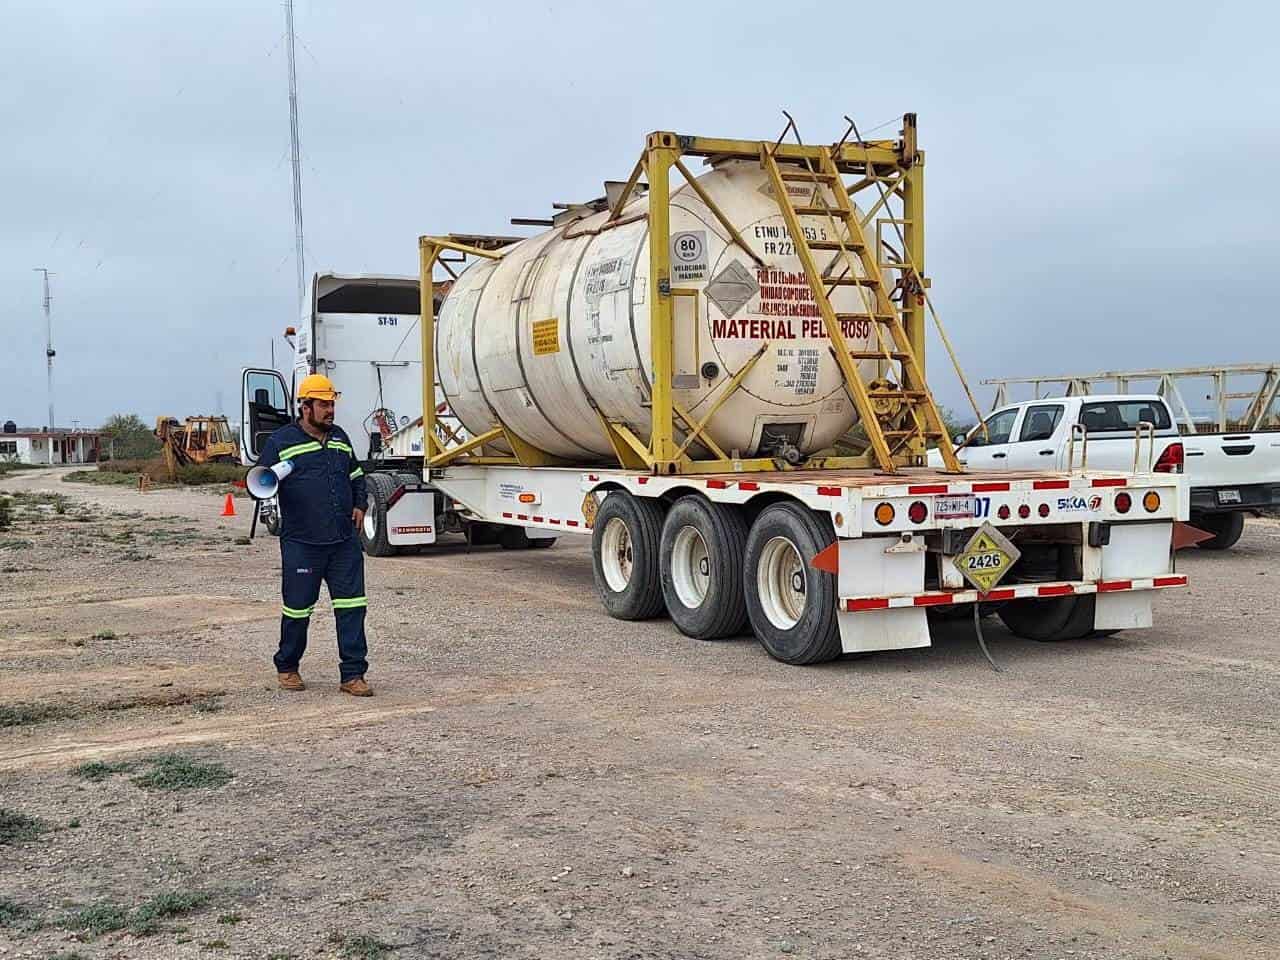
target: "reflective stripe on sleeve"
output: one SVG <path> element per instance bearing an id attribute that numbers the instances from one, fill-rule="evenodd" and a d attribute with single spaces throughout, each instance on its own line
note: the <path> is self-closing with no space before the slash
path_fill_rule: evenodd
<path id="1" fill-rule="evenodd" d="M 361 467 L 356 467 L 349 475 L 350 479 L 355 479 L 365 474 Z"/>
<path id="2" fill-rule="evenodd" d="M 296 609 L 282 605 L 282 612 L 283 616 L 293 619 L 305 619 L 310 617 L 314 609 L 314 605 L 310 607 L 302 609 Z"/>
<path id="3" fill-rule="evenodd" d="M 335 610 L 342 609 L 349 609 L 367 607 L 367 597 L 361 596 L 350 598 L 336 598 L 332 600 L 332 605 Z"/>
<path id="4" fill-rule="evenodd" d="M 318 442 L 312 441 L 290 446 L 280 451 L 279 455 L 279 459 L 283 461 L 305 453 L 320 451 L 322 448 Z"/>

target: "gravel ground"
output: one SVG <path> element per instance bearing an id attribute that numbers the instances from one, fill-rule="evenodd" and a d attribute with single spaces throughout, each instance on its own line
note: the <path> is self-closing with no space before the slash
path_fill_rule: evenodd
<path id="1" fill-rule="evenodd" d="M 1254 521 L 1231 553 L 1179 555 L 1193 586 L 1158 597 L 1155 629 L 1066 645 L 1019 641 L 988 620 L 987 640 L 1006 673 L 989 671 L 966 624 L 942 629 L 934 647 L 794 669 L 772 662 L 752 640 L 699 644 L 662 621 L 629 625 L 608 619 L 595 599 L 585 538 L 531 555 L 448 544 L 427 555 L 368 562 L 372 700 L 339 696 L 332 618 L 316 616 L 302 695 L 277 691 L 270 659 L 278 628 L 278 548 L 269 538 L 242 545 L 248 517 L 218 518 L 221 500 L 205 493 L 64 485 L 55 471 L 0 478 L 0 489 L 65 493 L 63 509 L 29 495 L 0 539 L 0 876 L 0 957 L 743 958 L 1256 958 L 1280 957 L 1280 783 L 1277 779 L 1280 607 L 1274 604 L 1280 522 Z M 180 766 L 176 790 L 155 781 L 158 756 Z"/>

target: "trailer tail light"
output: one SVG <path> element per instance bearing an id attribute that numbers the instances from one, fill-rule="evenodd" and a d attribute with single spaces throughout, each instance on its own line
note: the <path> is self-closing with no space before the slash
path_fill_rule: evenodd
<path id="1" fill-rule="evenodd" d="M 893 522 L 895 515 L 894 507 L 889 502 L 882 502 L 876 506 L 874 513 L 874 517 L 877 523 L 883 526 L 886 526 Z"/>
<path id="2" fill-rule="evenodd" d="M 1046 503 L 1041 503 L 1038 508 L 1039 517 L 1046 518 L 1050 515 L 1050 506 Z"/>
<path id="3" fill-rule="evenodd" d="M 1143 507 L 1149 513 L 1154 513 L 1161 507 L 1161 496 L 1155 491 L 1148 491 L 1143 498 Z"/>
<path id="4" fill-rule="evenodd" d="M 1185 463 L 1185 452 L 1184 445 L 1180 442 L 1173 442 L 1161 454 L 1152 470 L 1157 473 L 1183 473 Z"/>
<path id="5" fill-rule="evenodd" d="M 910 506 L 908 510 L 908 516 L 911 522 L 915 524 L 919 524 L 924 523 L 928 516 L 928 506 L 922 501 L 915 501 Z"/>
<path id="6" fill-rule="evenodd" d="M 997 510 L 997 517 L 1002 520 L 1009 520 L 1011 513 L 1010 507 L 1006 504 L 1001 504 Z"/>
<path id="7" fill-rule="evenodd" d="M 1031 511 L 1029 505 L 1025 504 L 1021 504 L 1018 508 L 1018 514 L 1020 518 L 1025 519 L 1029 518 Z"/>
<path id="8" fill-rule="evenodd" d="M 1132 506 L 1132 499 L 1129 493 L 1123 491 L 1116 494 L 1114 504 L 1116 511 L 1121 514 L 1128 513 Z"/>

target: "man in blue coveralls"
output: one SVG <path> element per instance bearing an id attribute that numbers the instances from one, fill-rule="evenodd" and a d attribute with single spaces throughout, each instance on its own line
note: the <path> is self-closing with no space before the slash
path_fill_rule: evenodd
<path id="1" fill-rule="evenodd" d="M 368 666 L 364 623 L 367 604 L 364 582 L 363 553 L 357 534 L 367 506 L 366 481 L 348 437 L 334 422 L 335 402 L 339 396 L 328 377 L 312 373 L 297 388 L 301 414 L 296 421 L 274 432 L 264 446 L 259 463 L 269 467 L 286 460 L 294 466 L 278 488 L 283 601 L 279 649 L 274 658 L 280 687 L 288 691 L 305 690 L 298 666 L 306 647 L 310 617 L 319 598 L 321 580 L 326 581 L 335 614 L 340 661 L 340 691 L 355 696 L 371 696 L 373 692 L 364 679 Z"/>

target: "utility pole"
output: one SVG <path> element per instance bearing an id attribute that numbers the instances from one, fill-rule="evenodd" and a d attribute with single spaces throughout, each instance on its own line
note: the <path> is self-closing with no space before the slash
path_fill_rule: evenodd
<path id="1" fill-rule="evenodd" d="M 286 0 L 287 42 L 287 56 L 289 83 L 289 97 L 293 198 L 295 229 L 297 279 L 297 317 L 301 318 L 306 300 L 302 206 L 302 194 L 300 164 L 300 145 L 298 117 L 295 47 L 294 12 L 293 0 Z"/>
<path id="2" fill-rule="evenodd" d="M 33 268 L 35 272 L 41 272 L 43 276 L 43 309 L 46 327 L 47 392 L 48 410 L 48 428 L 51 432 L 56 426 L 54 404 L 53 364 L 56 353 L 52 345 L 51 297 L 49 281 L 50 271 L 46 268 Z"/>

